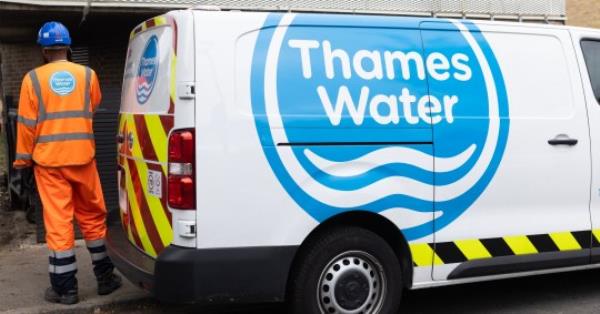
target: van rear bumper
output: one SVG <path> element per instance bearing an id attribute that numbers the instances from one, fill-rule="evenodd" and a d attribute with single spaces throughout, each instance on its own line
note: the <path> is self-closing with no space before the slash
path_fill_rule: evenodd
<path id="1" fill-rule="evenodd" d="M 154 286 L 154 276 L 155 260 L 137 249 L 129 242 L 121 224 L 118 210 L 114 210 L 109 213 L 107 221 L 108 227 L 108 231 L 106 237 L 107 252 L 113 263 L 119 271 L 133 283 L 147 290 L 152 291 Z"/>
<path id="2" fill-rule="evenodd" d="M 277 302 L 284 300 L 287 282 L 293 259 L 299 246 L 255 247 L 217 249 L 198 249 L 169 246 L 154 260 L 131 245 L 121 227 L 117 213 L 116 222 L 112 214 L 109 218 L 107 241 L 108 252 L 116 267 L 131 281 L 149 291 L 160 301 L 174 303 L 232 303 Z"/>

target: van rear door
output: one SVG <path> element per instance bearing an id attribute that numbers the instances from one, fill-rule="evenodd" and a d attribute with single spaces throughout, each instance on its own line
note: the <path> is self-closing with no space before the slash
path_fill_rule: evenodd
<path id="1" fill-rule="evenodd" d="M 132 31 L 128 48 L 126 66 L 124 74 L 118 133 L 119 195 L 122 224 L 131 243 L 149 256 L 155 257 L 173 240 L 173 232 L 171 214 L 167 206 L 167 157 L 168 135 L 174 124 L 174 110 L 175 102 L 172 94 L 175 80 L 177 39 L 175 19 L 169 15 L 164 15 L 149 20 L 141 24 Z"/>

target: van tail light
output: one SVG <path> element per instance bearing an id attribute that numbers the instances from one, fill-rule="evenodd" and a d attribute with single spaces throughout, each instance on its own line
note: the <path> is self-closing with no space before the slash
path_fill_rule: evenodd
<path id="1" fill-rule="evenodd" d="M 196 206 L 195 201 L 196 192 L 195 189 L 195 147 L 194 130 L 190 129 L 174 130 L 169 137 L 168 154 L 169 169 L 168 182 L 168 203 L 171 208 L 190 210 L 194 210 Z"/>

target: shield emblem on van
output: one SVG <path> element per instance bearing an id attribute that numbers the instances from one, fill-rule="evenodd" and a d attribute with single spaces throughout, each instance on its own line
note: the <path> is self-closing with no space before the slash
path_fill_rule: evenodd
<path id="1" fill-rule="evenodd" d="M 146 103 L 150 97 L 154 88 L 158 72 L 159 61 L 158 42 L 158 37 L 154 34 L 147 42 L 143 53 L 140 59 L 138 69 L 136 84 L 136 95 L 138 103 L 142 105 Z"/>

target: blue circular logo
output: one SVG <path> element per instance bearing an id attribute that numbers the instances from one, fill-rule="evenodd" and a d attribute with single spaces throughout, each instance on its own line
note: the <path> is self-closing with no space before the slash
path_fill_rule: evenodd
<path id="1" fill-rule="evenodd" d="M 54 73 L 50 77 L 50 87 L 53 92 L 61 96 L 69 95 L 74 90 L 76 83 L 74 76 L 70 72 L 66 71 L 59 71 Z"/>
<path id="2" fill-rule="evenodd" d="M 140 59 L 136 84 L 136 94 L 138 103 L 142 105 L 146 103 L 150 97 L 154 87 L 157 78 L 159 62 L 158 39 L 156 35 L 153 35 L 147 42 L 143 53 Z"/>
<path id="3" fill-rule="evenodd" d="M 252 105 L 256 125 L 264 152 L 277 178 L 295 201 L 316 220 L 322 221 L 341 212 L 354 211 L 417 213 L 426 218 L 402 229 L 404 234 L 410 240 L 429 235 L 453 222 L 474 203 L 491 181 L 503 156 L 509 129 L 508 103 L 501 71 L 493 53 L 482 33 L 470 22 L 426 22 L 431 20 L 391 17 L 363 17 L 279 14 L 271 14 L 259 34 L 254 54 L 252 73 Z"/>

